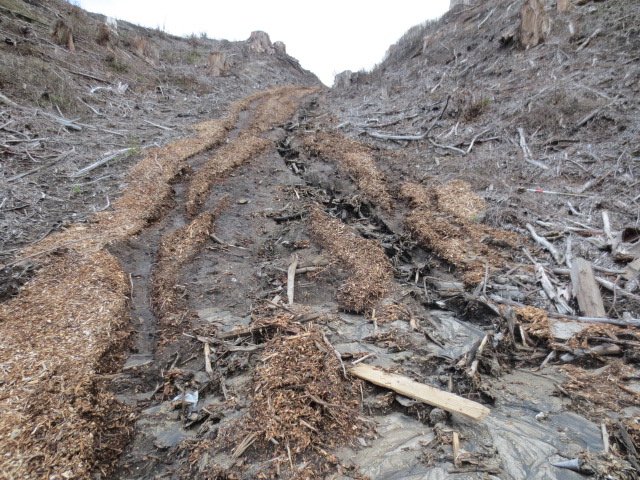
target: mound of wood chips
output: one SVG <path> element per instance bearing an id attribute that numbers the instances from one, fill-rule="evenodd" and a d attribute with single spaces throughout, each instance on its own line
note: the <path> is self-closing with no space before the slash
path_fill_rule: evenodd
<path id="1" fill-rule="evenodd" d="M 348 377 L 337 354 L 320 329 L 314 325 L 304 327 L 291 323 L 292 315 L 286 314 L 268 322 L 287 325 L 287 332 L 298 331 L 292 335 L 285 335 L 281 331 L 268 341 L 254 373 L 253 393 L 248 416 L 239 424 L 240 431 L 235 434 L 236 444 L 233 455 L 239 457 L 250 447 L 259 451 L 269 452 L 269 456 L 281 455 L 285 465 L 302 459 L 320 461 L 327 448 L 348 443 L 364 431 L 360 418 L 360 384 L 358 380 Z"/>
<path id="2" fill-rule="evenodd" d="M 93 254 L 72 253 L 52 259 L 22 291 L 18 297 L 0 305 L 0 363 L 2 370 L 0 391 L 0 478 L 38 479 L 87 478 L 97 465 L 107 466 L 115 460 L 130 433 L 127 424 L 127 408 L 117 404 L 112 396 L 99 388 L 99 374 L 112 371 L 117 357 L 126 344 L 129 310 L 127 301 L 129 282 L 116 259 L 104 250 Z"/>
<path id="3" fill-rule="evenodd" d="M 333 219 L 318 208 L 314 208 L 310 215 L 310 229 L 322 246 L 329 250 L 331 257 L 337 259 L 341 265 L 348 271 L 348 277 L 346 281 L 340 288 L 338 301 L 345 310 L 359 313 L 369 311 L 390 291 L 393 274 L 392 265 L 378 242 L 362 238 L 341 221 Z"/>
<path id="4" fill-rule="evenodd" d="M 482 281 L 487 267 L 502 268 L 509 264 L 509 247 L 517 246 L 518 238 L 514 233 L 498 230 L 479 223 L 485 205 L 484 201 L 470 190 L 469 186 L 459 180 L 443 186 L 435 187 L 431 192 L 420 184 L 406 183 L 401 188 L 401 195 L 408 200 L 413 209 L 406 219 L 407 227 L 422 246 L 432 250 L 440 257 L 463 271 L 463 279 L 466 285 L 476 285 Z"/>

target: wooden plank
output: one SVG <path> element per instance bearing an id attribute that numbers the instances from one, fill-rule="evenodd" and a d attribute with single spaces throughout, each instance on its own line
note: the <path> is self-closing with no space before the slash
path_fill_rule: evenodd
<path id="1" fill-rule="evenodd" d="M 580 310 L 583 315 L 590 317 L 606 317 L 606 313 L 604 307 L 600 291 L 594 275 L 592 267 L 589 261 L 578 257 L 573 260 L 571 271 L 571 278 L 573 286 L 573 294 L 577 299 Z"/>
<path id="2" fill-rule="evenodd" d="M 401 375 L 389 373 L 375 367 L 364 364 L 359 364 L 349 369 L 351 374 L 374 384 L 394 391 L 402 395 L 453 413 L 458 413 L 474 420 L 482 420 L 491 412 L 488 408 L 478 403 L 422 383 L 417 382 Z"/>

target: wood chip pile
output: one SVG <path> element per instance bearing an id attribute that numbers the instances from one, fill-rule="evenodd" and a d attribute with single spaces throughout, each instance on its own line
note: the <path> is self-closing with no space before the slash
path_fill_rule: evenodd
<path id="1" fill-rule="evenodd" d="M 157 262 L 153 274 L 153 280 L 152 303 L 154 311 L 163 327 L 175 327 L 180 323 L 181 314 L 185 311 L 181 301 L 182 293 L 177 290 L 176 284 L 180 269 L 186 265 L 201 249 L 208 240 L 210 235 L 213 231 L 214 213 L 206 212 L 196 217 L 191 223 L 168 234 L 161 241 L 157 256 Z"/>
<path id="2" fill-rule="evenodd" d="M 393 274 L 392 265 L 377 241 L 364 239 L 339 220 L 333 219 L 319 209 L 313 209 L 310 215 L 310 227 L 311 231 L 319 243 L 330 252 L 331 257 L 335 258 L 348 273 L 348 277 L 345 283 L 340 287 L 338 301 L 345 310 L 359 313 L 370 311 L 390 291 Z"/>
<path id="3" fill-rule="evenodd" d="M 2 368 L 0 393 L 0 478 L 36 479 L 87 478 L 96 464 L 107 465 L 115 460 L 130 433 L 125 422 L 128 409 L 117 404 L 111 395 L 99 389 L 99 374 L 111 372 L 118 352 L 125 347 L 129 317 L 129 282 L 116 259 L 105 251 L 87 254 L 70 253 L 62 257 L 52 258 L 40 271 L 37 277 L 24 288 L 19 296 L 0 305 L 0 364 Z"/>
<path id="4" fill-rule="evenodd" d="M 420 184 L 407 183 L 402 186 L 401 195 L 410 202 L 413 209 L 406 219 L 406 225 L 421 245 L 432 250 L 440 257 L 463 271 L 463 280 L 468 285 L 476 285 L 481 282 L 485 274 L 485 266 L 501 269 L 509 264 L 509 247 L 515 247 L 518 241 L 517 236 L 509 232 L 494 229 L 479 222 L 485 204 L 483 200 L 472 192 L 469 186 L 459 180 L 449 184 L 434 188 L 431 192 Z"/>
<path id="5" fill-rule="evenodd" d="M 258 156 L 270 146 L 271 142 L 262 138 L 249 134 L 240 134 L 235 140 L 216 151 L 207 161 L 205 165 L 195 174 L 190 184 L 187 195 L 186 210 L 189 215 L 195 215 L 207 196 L 214 182 L 220 179 L 232 170 L 242 164 L 254 157 Z"/>

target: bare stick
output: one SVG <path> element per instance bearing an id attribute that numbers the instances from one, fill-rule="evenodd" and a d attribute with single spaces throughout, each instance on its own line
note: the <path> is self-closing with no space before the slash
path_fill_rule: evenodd
<path id="1" fill-rule="evenodd" d="M 456 467 L 459 466 L 460 444 L 459 436 L 458 432 L 454 431 L 453 433 L 452 440 L 453 462 Z"/>
<path id="2" fill-rule="evenodd" d="M 619 287 L 613 283 L 600 277 L 596 277 L 596 281 L 601 285 L 610 291 L 614 292 L 618 295 L 640 302 L 640 296 L 629 292 Z"/>
<path id="3" fill-rule="evenodd" d="M 143 120 L 143 122 L 161 129 L 169 131 L 173 131 L 175 129 L 168 127 L 158 124 L 152 122 L 147 120 Z"/>
<path id="4" fill-rule="evenodd" d="M 556 262 L 560 265 L 564 263 L 561 253 L 545 238 L 537 234 L 534 228 L 531 224 L 527 223 L 526 226 L 532 236 L 532 238 L 544 248 L 550 252 Z"/>
<path id="5" fill-rule="evenodd" d="M 522 150 L 525 162 L 529 163 L 545 170 L 547 170 L 550 168 L 548 166 L 538 161 L 534 160 L 531 152 L 527 144 L 525 134 L 523 128 L 517 128 L 520 138 L 520 146 Z"/>
<path id="6" fill-rule="evenodd" d="M 578 52 L 585 48 L 594 37 L 600 33 L 601 30 L 602 29 L 598 28 L 576 49 L 576 52 Z"/>
<path id="7" fill-rule="evenodd" d="M 609 244 L 613 252 L 615 245 L 615 239 L 612 232 L 611 227 L 608 211 L 604 210 L 602 212 L 603 228 Z"/>
<path id="8" fill-rule="evenodd" d="M 298 263 L 298 256 L 294 254 L 292 262 L 289 267 L 288 271 L 287 286 L 287 290 L 288 304 L 293 306 L 294 300 L 294 296 L 295 276 Z"/>
<path id="9" fill-rule="evenodd" d="M 211 360 L 210 356 L 211 354 L 210 347 L 208 342 L 204 342 L 204 346 L 205 366 L 205 370 L 207 374 L 208 374 L 211 379 L 214 375 L 213 370 L 211 364 Z"/>
<path id="10" fill-rule="evenodd" d="M 605 422 L 601 423 L 601 428 L 603 444 L 603 452 L 605 455 L 608 454 L 610 445 L 609 440 L 609 435 L 607 429 Z"/>
<path id="11" fill-rule="evenodd" d="M 347 374 L 345 366 L 342 360 L 342 359 L 341 355 L 329 341 L 325 334 L 323 332 L 323 339 L 325 343 L 331 350 L 334 354 L 338 360 L 341 366 L 343 373 L 344 378 L 347 379 Z"/>
<path id="12" fill-rule="evenodd" d="M 555 305 L 559 313 L 564 314 L 573 314 L 573 311 L 562 297 L 558 294 L 556 289 L 551 282 L 546 274 L 542 265 L 536 263 L 535 268 L 536 276 L 546 294 Z"/>
<path id="13" fill-rule="evenodd" d="M 635 326 L 636 327 L 640 327 L 640 318 L 615 319 L 611 318 L 604 318 L 584 317 L 572 315 L 565 315 L 550 311 L 546 313 L 551 317 L 587 323 L 598 324 L 607 324 L 625 327 Z M 525 307 L 526 305 L 512 300 L 508 300 L 494 294 L 490 294 L 489 298 L 496 303 L 506 305 L 518 307 Z"/>
<path id="14" fill-rule="evenodd" d="M 70 151 L 64 152 L 50 163 L 49 164 L 40 166 L 27 171 L 16 175 L 11 177 L 6 180 L 8 182 L 12 182 L 19 179 L 55 165 L 62 160 L 63 160 L 69 155 L 76 151 L 74 146 Z"/>
<path id="15" fill-rule="evenodd" d="M 111 160 L 123 154 L 133 150 L 133 148 L 126 148 L 117 151 L 111 154 L 106 156 L 99 160 L 85 167 L 70 175 L 70 178 L 76 178 L 80 177 L 93 170 L 105 164 Z"/>

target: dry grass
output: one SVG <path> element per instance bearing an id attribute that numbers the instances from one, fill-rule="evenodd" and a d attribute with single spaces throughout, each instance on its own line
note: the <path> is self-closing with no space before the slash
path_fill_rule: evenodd
<path id="1" fill-rule="evenodd" d="M 261 154 L 270 146 L 271 142 L 251 134 L 243 133 L 230 143 L 222 147 L 214 153 L 194 176 L 187 192 L 186 207 L 188 215 L 193 216 L 204 202 L 214 182 L 222 178 L 231 171 L 247 161 Z"/>
<path id="2" fill-rule="evenodd" d="M 462 270 L 465 284 L 476 285 L 484 278 L 486 266 L 499 269 L 509 265 L 508 248 L 517 246 L 518 237 L 512 233 L 491 228 L 476 221 L 483 210 L 485 204 L 462 182 L 456 181 L 443 186 L 434 188 L 433 192 L 429 192 L 421 185 L 409 183 L 404 184 L 401 188 L 401 195 L 408 200 L 413 209 L 406 219 L 406 225 L 421 245 L 433 251 L 441 258 Z"/>
<path id="3" fill-rule="evenodd" d="M 115 352 L 123 345 L 129 320 L 127 297 L 129 293 L 129 281 L 115 258 L 105 251 L 89 254 L 69 253 L 51 260 L 15 299 L 0 305 L 0 364 L 2 368 L 0 393 L 0 478 L 36 479 L 87 478 L 98 462 L 105 467 L 116 458 L 129 433 L 122 421 L 128 410 L 121 405 L 115 406 L 115 400 L 98 387 L 98 373 L 110 370 Z"/>
<path id="4" fill-rule="evenodd" d="M 368 147 L 340 135 L 325 133 L 320 133 L 303 138 L 305 149 L 311 154 L 335 161 L 349 175 L 354 177 L 358 187 L 363 193 L 366 199 L 372 203 L 388 211 L 392 208 L 393 203 L 387 189 L 387 185 L 383 174 L 378 169 Z"/>
<path id="5" fill-rule="evenodd" d="M 296 463 L 302 454 L 305 460 L 317 463 L 316 467 L 306 472 L 312 478 L 324 478 L 320 473 L 326 466 L 325 449 L 348 443 L 365 430 L 359 420 L 360 408 L 360 396 L 359 381 L 345 376 L 333 349 L 325 341 L 323 333 L 314 324 L 304 328 L 291 322 L 293 315 L 286 314 L 274 319 L 296 333 L 290 336 L 278 333 L 268 341 L 254 373 L 253 392 L 248 415 L 240 420 L 240 428 L 227 434 L 235 440 L 236 448 L 243 440 L 253 438 L 254 442 L 251 448 L 268 453 L 269 458 L 278 455 L 283 467 L 289 464 L 289 457 Z"/>
<path id="6" fill-rule="evenodd" d="M 348 272 L 348 277 L 345 283 L 340 287 L 338 301 L 345 310 L 358 313 L 370 311 L 390 290 L 393 273 L 392 266 L 380 245 L 375 241 L 362 238 L 340 221 L 331 218 L 317 208 L 312 210 L 310 217 L 310 228 L 320 244 L 329 251 L 330 256 L 338 261 Z"/>

